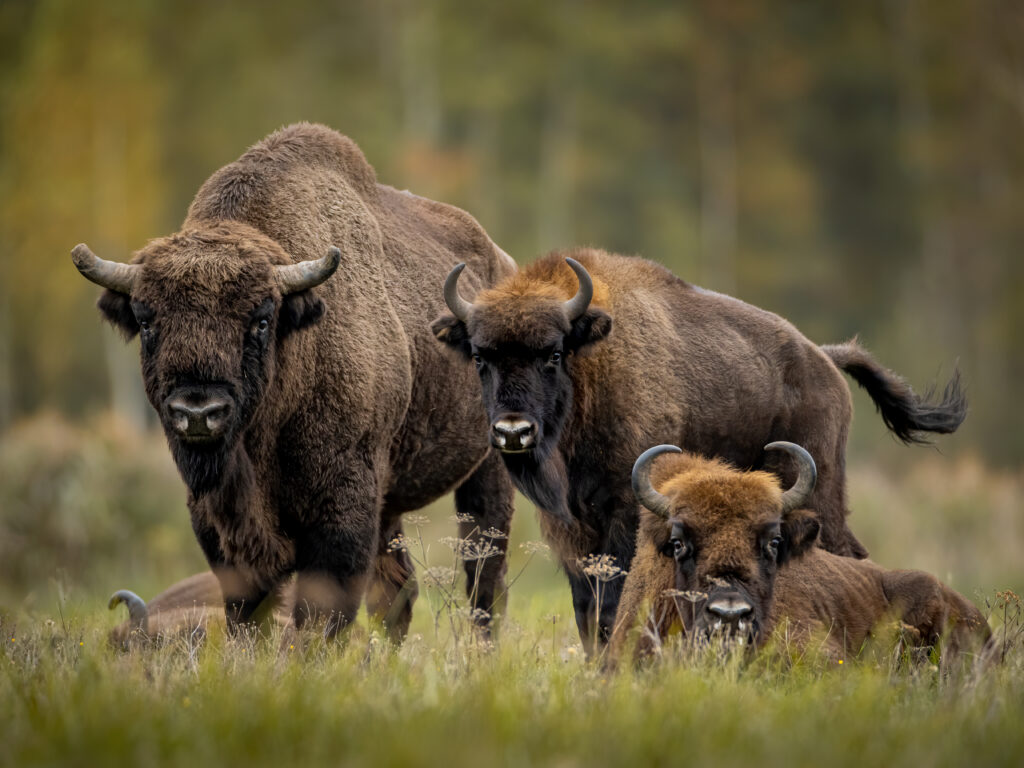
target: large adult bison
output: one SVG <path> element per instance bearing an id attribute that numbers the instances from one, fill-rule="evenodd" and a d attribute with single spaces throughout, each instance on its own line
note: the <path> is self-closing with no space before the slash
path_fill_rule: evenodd
<path id="1" fill-rule="evenodd" d="M 920 432 L 953 432 L 965 416 L 966 404 L 955 375 L 938 404 L 925 403 L 900 379 L 883 368 L 855 343 L 819 348 L 783 318 L 732 298 L 687 284 L 657 264 L 588 248 L 546 256 L 468 301 L 457 291 L 462 265 L 453 269 L 443 288 L 449 310 L 432 324 L 437 338 L 475 362 L 491 427 L 490 434 L 518 488 L 540 508 L 542 524 L 567 570 L 580 634 L 588 644 L 595 632 L 605 639 L 621 592 L 621 579 L 603 585 L 601 605 L 596 607 L 592 584 L 576 565 L 578 559 L 596 553 L 610 554 L 626 569 L 633 556 L 637 512 L 629 481 L 633 459 L 651 443 L 677 443 L 693 452 L 720 456 L 741 467 L 767 467 L 792 480 L 792 469 L 762 456 L 762 445 L 783 438 L 806 445 L 820 461 L 820 482 L 807 502 L 820 517 L 822 546 L 838 554 L 864 558 L 867 553 L 847 527 L 844 468 L 846 439 L 852 412 L 850 391 L 839 369 L 847 371 L 870 393 L 888 426 L 904 441 L 920 440 Z"/>
<path id="2" fill-rule="evenodd" d="M 486 438 L 487 425 L 471 371 L 449 359 L 431 337 L 426 320 L 442 309 L 436 287 L 456 260 L 473 264 L 473 289 L 488 285 L 513 272 L 514 264 L 463 211 L 378 184 L 373 170 L 352 141 L 321 125 L 298 124 L 274 133 L 212 176 L 199 190 L 179 233 L 149 242 L 128 265 L 103 260 L 81 244 L 71 254 L 82 275 L 107 289 L 98 301 L 102 314 L 129 338 L 140 334 L 142 377 L 186 486 L 194 532 L 223 589 L 229 623 L 242 622 L 283 579 L 297 571 L 296 624 L 324 615 L 331 635 L 353 618 L 365 593 L 369 611 L 385 620 L 395 638 L 406 632 L 416 591 L 408 554 L 387 544 L 401 529 L 401 513 L 421 507 L 454 488 L 458 512 L 473 518 L 462 529 L 508 528 L 514 491 Z M 482 567 L 476 605 L 488 610 L 503 592 L 504 558 L 467 563 L 467 571 Z"/>
<path id="3" fill-rule="evenodd" d="M 635 463 L 632 484 L 643 507 L 636 556 L 626 581 L 610 649 L 613 662 L 620 657 L 634 629 L 645 628 L 636 643 L 641 655 L 679 625 L 689 639 L 739 639 L 754 647 L 762 646 L 783 621 L 787 639 L 801 649 L 812 639 L 822 641 L 822 648 L 837 659 L 858 651 L 881 620 L 892 617 L 902 622 L 912 645 L 933 647 L 942 643 L 947 654 L 982 650 L 992 634 L 984 617 L 972 603 L 928 573 L 912 570 L 890 570 L 871 561 L 837 556 L 814 545 L 819 525 L 812 513 L 803 508 L 815 484 L 815 461 L 801 446 L 781 441 L 765 447 L 790 458 L 799 469 L 794 486 L 782 492 L 775 476 L 764 472 L 741 472 L 722 461 L 687 454 L 666 456 L 651 467 L 658 455 L 682 453 L 678 447 L 665 445 L 647 450 Z"/>

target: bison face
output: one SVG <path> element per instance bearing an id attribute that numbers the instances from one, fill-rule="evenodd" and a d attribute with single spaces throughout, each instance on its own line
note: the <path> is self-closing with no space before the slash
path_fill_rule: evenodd
<path id="1" fill-rule="evenodd" d="M 336 270 L 340 256 L 335 248 L 323 260 L 292 265 L 276 243 L 243 225 L 231 224 L 209 230 L 185 232 L 153 242 L 137 255 L 134 265 L 101 261 L 81 245 L 73 253 L 76 265 L 86 277 L 107 288 L 99 301 L 100 312 L 128 338 L 140 335 L 142 371 L 147 395 L 159 416 L 178 467 L 191 491 L 199 496 L 217 485 L 232 449 L 250 425 L 277 373 L 279 351 L 286 336 L 319 320 L 325 307 L 311 290 Z"/>
<path id="2" fill-rule="evenodd" d="M 646 451 L 634 464 L 633 488 L 642 504 L 658 516 L 644 520 L 642 534 L 650 538 L 663 556 L 673 558 L 677 604 L 688 636 L 705 642 L 711 638 L 757 644 L 767 636 L 766 625 L 771 607 L 773 589 L 778 569 L 789 559 L 801 554 L 814 543 L 820 526 L 812 513 L 800 508 L 813 489 L 816 471 L 809 453 L 792 443 L 771 443 L 767 449 L 788 451 L 801 466 L 794 487 L 782 493 L 774 476 L 763 472 L 740 472 L 722 462 L 683 456 L 659 468 L 660 490 L 655 490 L 650 479 L 650 462 L 661 453 L 680 452 L 673 446 L 659 446 Z"/>
<path id="3" fill-rule="evenodd" d="M 463 265 L 456 266 L 445 283 L 445 299 L 452 313 L 435 320 L 432 329 L 437 338 L 473 361 L 481 379 L 483 400 L 491 423 L 490 439 L 493 446 L 507 456 L 527 453 L 542 462 L 557 446 L 562 427 L 571 409 L 573 389 L 572 368 L 576 353 L 607 336 L 611 329 L 612 319 L 601 309 L 588 307 L 594 291 L 588 272 L 574 259 L 565 259 L 580 280 L 577 294 L 567 302 L 553 285 L 516 281 L 482 293 L 475 304 L 467 302 L 458 295 L 457 284 Z"/>
<path id="4" fill-rule="evenodd" d="M 683 515 L 671 519 L 667 546 L 661 551 L 674 559 L 676 590 L 687 635 L 702 640 L 716 638 L 753 644 L 760 639 L 770 605 L 782 541 L 780 522 L 769 520 L 750 526 L 746 524 L 721 528 L 705 527 Z"/>

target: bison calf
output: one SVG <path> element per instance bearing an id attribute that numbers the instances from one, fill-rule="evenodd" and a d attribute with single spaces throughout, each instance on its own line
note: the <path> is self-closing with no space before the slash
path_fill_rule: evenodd
<path id="1" fill-rule="evenodd" d="M 817 470 L 809 452 L 791 442 L 774 442 L 765 449 L 788 454 L 799 469 L 794 486 L 783 492 L 775 476 L 761 471 L 740 472 L 724 462 L 682 453 L 678 447 L 664 445 L 649 449 L 635 462 L 632 478 L 634 491 L 644 507 L 632 569 L 626 580 L 611 646 L 611 659 L 619 658 L 640 618 L 642 606 L 650 606 L 649 618 L 637 647 L 639 653 L 647 652 L 679 624 L 687 638 L 706 639 L 713 637 L 740 639 L 757 648 L 763 645 L 783 619 L 788 620 L 789 639 L 800 647 L 814 637 L 825 636 L 826 650 L 838 658 L 859 650 L 881 619 L 894 616 L 910 627 L 912 639 L 919 646 L 934 646 L 943 640 L 952 653 L 983 644 L 991 634 L 985 619 L 973 604 L 931 575 L 919 571 L 887 569 L 871 561 L 836 556 L 814 545 L 820 526 L 813 514 L 802 508 L 814 486 Z M 679 454 L 664 458 L 651 469 L 654 458 L 665 453 Z"/>

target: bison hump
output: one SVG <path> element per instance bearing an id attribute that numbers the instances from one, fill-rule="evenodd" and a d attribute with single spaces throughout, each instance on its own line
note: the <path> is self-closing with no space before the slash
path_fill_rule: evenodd
<path id="1" fill-rule="evenodd" d="M 349 138 L 323 125 L 308 123 L 297 123 L 278 130 L 251 147 L 236 161 L 216 171 L 201 188 L 189 211 L 189 218 L 215 219 L 220 218 L 239 219 L 262 205 L 275 182 L 283 178 L 303 173 L 303 169 L 321 169 L 340 174 L 366 200 L 377 200 L 378 190 L 375 172 L 357 145 Z"/>

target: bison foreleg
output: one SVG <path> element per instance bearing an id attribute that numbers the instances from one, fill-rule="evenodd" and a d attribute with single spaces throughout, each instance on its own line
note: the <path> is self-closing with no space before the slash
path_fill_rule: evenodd
<path id="1" fill-rule="evenodd" d="M 371 573 L 378 534 L 375 517 L 377 510 L 360 510 L 358 503 L 344 506 L 345 513 L 324 514 L 321 524 L 308 529 L 297 542 L 296 553 L 297 582 L 294 615 L 296 627 L 300 629 L 309 624 L 324 622 L 324 635 L 331 638 L 355 619 Z"/>
<path id="2" fill-rule="evenodd" d="M 466 590 L 472 606 L 476 623 L 482 627 L 490 627 L 491 618 L 503 614 L 507 598 L 505 584 L 508 538 L 513 510 L 514 487 L 499 456 L 493 450 L 480 466 L 455 491 L 456 510 L 460 519 L 459 530 L 461 538 L 470 540 L 472 544 L 467 550 L 470 555 L 480 555 L 463 561 L 467 577 Z"/>
<path id="3" fill-rule="evenodd" d="M 219 535 L 214 527 L 206 522 L 205 516 L 193 509 L 192 524 L 197 539 L 211 569 L 217 577 L 224 600 L 226 624 L 229 632 L 235 633 L 241 624 L 248 623 L 256 610 L 269 594 L 269 590 L 255 585 L 242 569 L 237 569 L 228 564 L 220 544 Z"/>

